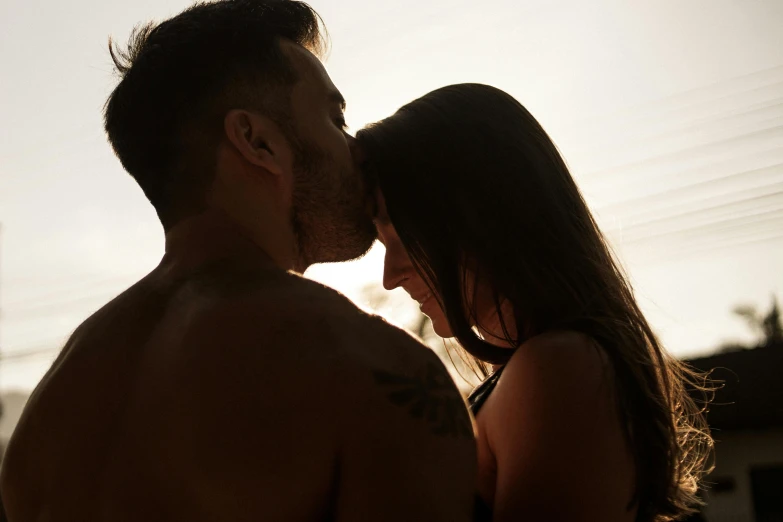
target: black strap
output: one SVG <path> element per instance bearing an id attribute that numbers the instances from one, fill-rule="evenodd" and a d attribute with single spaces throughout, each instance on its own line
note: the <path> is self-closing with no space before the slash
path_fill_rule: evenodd
<path id="1" fill-rule="evenodd" d="M 472 413 L 475 416 L 483 405 L 497 383 L 504 367 L 501 367 L 491 375 L 484 381 L 472 392 L 468 398 L 468 402 Z"/>

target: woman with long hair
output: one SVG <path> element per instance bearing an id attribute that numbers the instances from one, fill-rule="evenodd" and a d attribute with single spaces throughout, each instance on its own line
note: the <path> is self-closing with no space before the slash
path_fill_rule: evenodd
<path id="1" fill-rule="evenodd" d="M 483 372 L 485 380 L 468 398 L 476 418 L 479 470 L 477 489 L 481 507 L 476 517 L 498 521 L 527 520 L 606 522 L 639 522 L 675 520 L 698 505 L 697 491 L 712 443 L 703 415 L 685 389 L 691 384 L 698 389 L 700 377 L 665 352 L 639 309 L 631 289 L 594 220 L 555 145 L 533 116 L 509 94 L 483 84 L 460 84 L 438 89 L 404 106 L 392 116 L 357 133 L 365 176 L 377 184 L 378 206 L 376 225 L 385 248 L 384 287 L 405 289 L 431 319 L 438 336 L 455 339 Z"/>

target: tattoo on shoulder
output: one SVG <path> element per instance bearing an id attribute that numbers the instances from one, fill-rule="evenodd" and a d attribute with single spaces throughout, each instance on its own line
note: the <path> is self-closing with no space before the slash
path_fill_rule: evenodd
<path id="1" fill-rule="evenodd" d="M 394 374 L 383 371 L 374 371 L 373 375 L 377 384 L 389 390 L 387 397 L 393 404 L 406 409 L 413 418 L 424 420 L 430 427 L 433 434 L 446 437 L 473 438 L 473 431 L 465 403 L 446 373 L 435 364 L 429 362 L 424 369 L 414 376 L 409 376 Z"/>

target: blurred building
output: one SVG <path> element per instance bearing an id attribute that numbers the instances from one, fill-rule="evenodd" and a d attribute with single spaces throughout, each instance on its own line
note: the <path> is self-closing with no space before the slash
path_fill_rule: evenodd
<path id="1" fill-rule="evenodd" d="M 3 414 L 0 418 L 0 463 L 2 460 L 2 455 L 6 445 L 21 415 L 28 398 L 28 394 L 23 392 L 12 391 L 2 394 L 1 398 L 3 406 Z"/>
<path id="2" fill-rule="evenodd" d="M 708 419 L 715 441 L 715 468 L 707 480 L 709 486 L 704 495 L 707 505 L 703 513 L 707 522 L 783 522 L 783 343 L 769 346 L 725 352 L 688 362 L 701 371 L 713 370 L 712 377 L 725 383 L 717 392 L 708 413 Z"/>

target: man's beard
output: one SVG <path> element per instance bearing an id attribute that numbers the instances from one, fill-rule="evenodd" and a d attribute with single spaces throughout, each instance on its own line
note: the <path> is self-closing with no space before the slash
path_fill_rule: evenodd
<path id="1" fill-rule="evenodd" d="M 376 237 L 376 230 L 366 208 L 366 196 L 359 177 L 337 166 L 333 158 L 313 144 L 297 138 L 291 140 L 294 156 L 293 176 L 294 180 L 290 220 L 297 244 L 298 264 L 303 272 L 311 264 L 347 261 L 362 257 L 370 248 Z"/>

